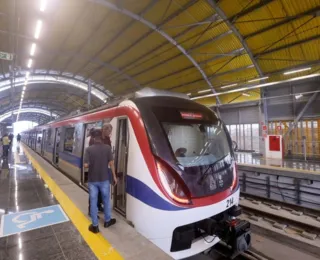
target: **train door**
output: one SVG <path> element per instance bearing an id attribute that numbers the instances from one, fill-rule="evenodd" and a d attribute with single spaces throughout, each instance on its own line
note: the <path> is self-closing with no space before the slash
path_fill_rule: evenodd
<path id="1" fill-rule="evenodd" d="M 128 118 L 119 118 L 118 120 L 116 137 L 115 156 L 115 168 L 116 174 L 118 178 L 118 183 L 114 189 L 114 208 L 118 211 L 124 215 L 126 214 L 126 180 L 127 172 L 128 150 L 129 141 L 128 126 Z"/>
<path id="2" fill-rule="evenodd" d="M 58 166 L 59 160 L 59 150 L 60 142 L 61 128 L 56 128 L 55 131 L 55 138 L 53 153 L 53 163 Z"/>
<path id="3" fill-rule="evenodd" d="M 44 131 L 43 129 L 42 134 L 41 149 L 40 155 L 41 154 L 43 156 L 44 156 L 44 152 L 45 142 L 47 138 L 47 134 L 45 129 Z"/>
<path id="4" fill-rule="evenodd" d="M 37 132 L 36 141 L 35 139 L 36 146 L 35 144 L 36 148 L 36 153 L 37 151 L 40 155 L 41 151 L 42 141 L 43 138 L 42 131 L 38 131 L 40 132 Z"/>

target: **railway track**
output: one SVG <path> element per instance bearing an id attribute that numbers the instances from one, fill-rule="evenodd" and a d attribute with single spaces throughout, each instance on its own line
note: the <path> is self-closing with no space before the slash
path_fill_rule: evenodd
<path id="1" fill-rule="evenodd" d="M 240 205 L 243 210 L 241 218 L 248 220 L 251 224 L 251 228 L 254 233 L 262 235 L 280 243 L 281 244 L 289 246 L 293 248 L 298 248 L 302 251 L 320 258 L 320 211 L 305 208 L 294 205 L 288 205 L 285 203 L 273 201 L 269 201 L 265 199 L 260 200 L 251 196 L 240 199 Z"/>
<path id="2" fill-rule="evenodd" d="M 262 229 L 264 228 L 269 231 L 264 232 L 263 235 L 276 240 L 278 239 L 279 244 L 290 246 L 295 248 L 299 248 L 307 253 L 310 253 L 320 258 L 320 211 L 305 208 L 280 202 L 272 201 L 251 196 L 240 199 L 240 205 L 243 210 L 242 216 L 251 222 L 253 232 L 260 234 Z M 236 260 L 276 260 L 254 249 L 254 244 L 250 249 L 239 255 L 234 258 Z M 230 259 L 228 252 L 228 248 L 222 243 L 216 246 L 210 251 L 209 256 L 214 260 Z M 246 199 L 247 203 L 243 203 Z M 260 227 L 264 225 L 266 227 Z M 278 235 L 282 232 L 282 235 Z"/>
<path id="3" fill-rule="evenodd" d="M 244 252 L 233 258 L 229 256 L 230 254 L 230 248 L 227 246 L 222 242 L 221 242 L 213 248 L 209 253 L 208 256 L 213 260 L 225 260 L 229 259 L 238 260 L 271 260 L 273 259 L 269 258 L 254 250 L 247 250 Z"/>
<path id="4" fill-rule="evenodd" d="M 316 234 L 320 237 L 320 211 L 305 208 L 294 205 L 289 205 L 285 203 L 273 201 L 269 201 L 265 199 L 261 200 L 257 198 L 250 196 L 243 198 L 252 203 L 244 203 L 242 198 L 240 201 L 240 204 L 244 214 L 251 216 L 261 217 L 272 222 L 279 223 L 283 225 L 304 231 Z"/>

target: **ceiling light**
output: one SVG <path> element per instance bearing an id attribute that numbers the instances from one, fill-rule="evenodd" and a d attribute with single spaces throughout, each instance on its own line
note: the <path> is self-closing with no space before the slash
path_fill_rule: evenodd
<path id="1" fill-rule="evenodd" d="M 36 44 L 34 43 L 32 43 L 30 53 L 31 57 L 32 56 L 35 54 Z"/>
<path id="2" fill-rule="evenodd" d="M 265 77 L 259 78 L 250 80 L 247 82 L 251 83 L 249 82 L 254 82 L 267 79 L 270 77 L 267 76 Z"/>
<path id="3" fill-rule="evenodd" d="M 221 87 L 221 89 L 232 87 L 239 85 L 236 83 L 228 85 L 226 85 Z"/>
<path id="4" fill-rule="evenodd" d="M 242 93 L 242 95 L 247 97 L 252 96 L 250 94 L 246 93 Z"/>
<path id="5" fill-rule="evenodd" d="M 23 91 L 25 91 L 26 87 L 25 85 L 23 88 Z"/>
<path id="6" fill-rule="evenodd" d="M 37 40 L 39 38 L 42 26 L 42 21 L 40 20 L 38 20 L 36 25 L 35 34 L 34 36 Z"/>
<path id="7" fill-rule="evenodd" d="M 303 72 L 304 71 L 311 70 L 311 67 L 307 67 L 309 68 L 305 68 L 296 70 L 289 71 L 282 73 L 285 75 L 289 75 L 294 73 Z"/>
<path id="8" fill-rule="evenodd" d="M 204 90 L 198 91 L 198 93 L 203 93 L 212 91 L 210 90 L 212 89 L 208 89 Z"/>
<path id="9" fill-rule="evenodd" d="M 31 68 L 33 60 L 32 62 L 32 59 L 29 59 L 28 62 L 27 67 L 30 68 Z M 27 80 L 26 79 L 25 84 L 27 84 Z"/>
<path id="10" fill-rule="evenodd" d="M 30 74 L 29 70 L 28 73 L 27 71 L 25 76 L 27 80 L 28 79 Z"/>
<path id="11" fill-rule="evenodd" d="M 22 93 L 24 96 L 25 91 L 23 89 Z"/>
<path id="12" fill-rule="evenodd" d="M 304 96 L 301 94 L 297 94 L 299 95 L 295 95 L 296 100 L 297 99 L 299 99 Z"/>
<path id="13" fill-rule="evenodd" d="M 191 93 L 187 93 L 188 96 L 191 96 Z"/>
<path id="14" fill-rule="evenodd" d="M 46 5 L 47 4 L 47 0 L 40 0 L 40 11 L 43 12 L 45 11 Z"/>
<path id="15" fill-rule="evenodd" d="M 201 96 L 199 96 L 191 98 L 191 100 L 195 100 L 209 97 L 220 96 L 220 95 L 232 93 L 244 91 L 251 89 L 261 88 L 265 87 L 293 81 L 297 81 L 299 80 L 311 78 L 320 76 L 320 73 L 314 73 L 316 74 L 311 74 L 303 76 L 297 77 L 290 79 L 279 81 L 271 82 L 260 84 L 255 85 L 253 86 L 240 88 L 222 92 L 209 94 Z"/>

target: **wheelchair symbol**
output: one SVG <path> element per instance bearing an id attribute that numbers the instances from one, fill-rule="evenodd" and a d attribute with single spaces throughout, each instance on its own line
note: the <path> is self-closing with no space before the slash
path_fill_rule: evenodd
<path id="1" fill-rule="evenodd" d="M 43 216 L 43 214 L 49 214 L 54 213 L 54 210 L 45 210 L 47 211 L 39 212 L 28 212 L 17 216 L 12 219 L 13 224 L 14 223 L 18 223 L 17 227 L 20 229 L 26 228 L 25 227 L 29 224 L 34 222 L 38 219 L 41 219 Z M 21 220 L 20 218 L 24 216 L 29 216 L 29 219 Z"/>

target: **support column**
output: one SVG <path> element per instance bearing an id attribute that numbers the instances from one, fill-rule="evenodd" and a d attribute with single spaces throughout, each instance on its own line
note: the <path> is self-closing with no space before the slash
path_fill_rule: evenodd
<path id="1" fill-rule="evenodd" d="M 290 134 L 292 130 L 296 127 L 300 119 L 301 119 L 305 112 L 316 98 L 317 98 L 318 92 L 315 92 L 310 98 L 306 104 L 302 109 L 298 115 L 295 119 L 293 123 L 290 126 L 288 130 L 284 135 L 284 137 Z"/>
<path id="2" fill-rule="evenodd" d="M 259 105 L 259 145 L 260 155 L 261 153 L 264 157 L 265 155 L 265 141 L 263 137 L 263 126 L 264 124 L 267 128 L 267 134 L 268 132 L 268 111 L 267 98 L 266 100 L 267 94 L 267 89 L 261 89 L 260 92 L 261 90 L 260 96 L 261 94 L 261 101 Z"/>
<path id="3" fill-rule="evenodd" d="M 91 95 L 92 83 L 90 79 L 88 82 L 88 94 L 87 105 L 88 111 L 91 107 Z"/>

